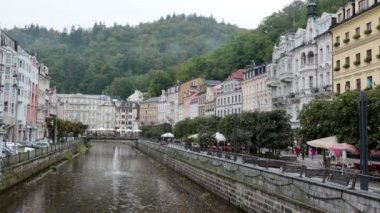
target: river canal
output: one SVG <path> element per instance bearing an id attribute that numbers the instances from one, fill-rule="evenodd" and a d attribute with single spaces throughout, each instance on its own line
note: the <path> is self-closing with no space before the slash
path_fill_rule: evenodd
<path id="1" fill-rule="evenodd" d="M 171 170 L 157 163 L 137 150 L 127 145 L 115 143 L 95 143 L 89 152 L 81 155 L 71 160 L 59 167 L 56 172 L 52 172 L 42 177 L 33 179 L 18 185 L 0 195 L 0 212 L 102 212 L 217 212 L 237 212 L 235 208 L 229 206 L 227 202 L 209 193 L 198 185 L 175 173 Z"/>

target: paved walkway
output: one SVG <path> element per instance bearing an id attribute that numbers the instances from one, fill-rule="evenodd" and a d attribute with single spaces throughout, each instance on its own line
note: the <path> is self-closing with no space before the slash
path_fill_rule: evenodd
<path id="1" fill-rule="evenodd" d="M 298 163 L 305 166 L 310 169 L 322 169 L 323 167 L 323 156 L 321 155 L 317 155 L 312 159 L 311 160 L 311 156 L 303 158 L 302 160 L 301 154 L 298 158 Z M 370 186 L 369 187 L 371 192 L 376 192 L 376 194 L 380 194 L 380 185 L 378 181 L 374 182 L 370 182 Z M 169 144 L 166 146 L 174 148 L 191 152 L 190 150 L 186 150 L 182 145 L 173 144 Z M 347 161 L 348 164 L 356 163 L 360 163 L 358 159 L 354 159 L 348 158 Z M 271 168 L 266 168 L 270 171 L 281 173 L 281 169 Z M 309 179 L 318 182 L 322 182 L 322 179 L 317 177 L 314 177 Z M 238 163 L 243 164 L 242 157 L 240 156 L 239 155 L 236 162 Z M 297 177 L 299 177 L 299 174 L 293 173 L 287 173 L 287 175 Z M 360 183 L 356 184 L 355 190 L 360 190 Z M 328 182 L 330 183 L 325 183 L 327 184 L 342 187 L 341 185 Z M 243 165 L 248 166 L 253 168 L 257 167 L 255 165 L 245 164 Z M 207 155 L 207 151 L 201 151 L 201 154 Z M 221 159 L 215 156 L 210 156 L 208 157 L 213 157 L 217 159 Z M 342 162 L 339 160 L 337 160 L 333 162 Z M 233 155 L 231 153 L 231 159 L 233 159 Z M 350 183 L 347 187 L 347 188 L 351 186 L 351 184 Z M 222 159 L 224 159 L 224 155 L 223 153 L 223 157 Z"/>

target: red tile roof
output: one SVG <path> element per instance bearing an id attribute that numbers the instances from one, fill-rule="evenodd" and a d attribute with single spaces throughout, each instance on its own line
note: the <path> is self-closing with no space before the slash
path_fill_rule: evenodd
<path id="1" fill-rule="evenodd" d="M 244 69 L 240 69 L 236 71 L 229 76 L 226 80 L 244 80 Z"/>

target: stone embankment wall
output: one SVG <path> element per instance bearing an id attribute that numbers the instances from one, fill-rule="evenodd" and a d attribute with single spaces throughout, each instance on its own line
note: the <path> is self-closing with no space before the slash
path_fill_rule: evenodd
<path id="1" fill-rule="evenodd" d="M 20 182 L 25 180 L 47 169 L 58 162 L 68 158 L 71 158 L 73 154 L 79 152 L 79 147 L 83 145 L 82 140 L 75 140 L 77 141 L 68 142 L 54 145 L 47 148 L 39 149 L 30 152 L 20 153 L 16 155 L 11 156 L 0 159 L 0 192 L 9 188 Z"/>
<path id="2" fill-rule="evenodd" d="M 247 165 L 237 164 L 231 161 L 225 160 L 164 146 L 158 144 L 139 140 L 137 147 L 139 150 L 191 179 L 214 193 L 235 205 L 249 212 L 303 212 L 301 213 L 312 212 L 380 212 L 380 196 L 372 193 L 351 190 L 338 186 L 328 185 L 312 180 L 284 174 Z M 136 144 L 131 142 L 130 144 L 135 146 Z"/>

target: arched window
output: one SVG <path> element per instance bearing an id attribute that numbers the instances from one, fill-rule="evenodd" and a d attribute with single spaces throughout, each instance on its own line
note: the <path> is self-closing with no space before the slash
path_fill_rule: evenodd
<path id="1" fill-rule="evenodd" d="M 308 54 L 308 64 L 313 64 L 315 62 L 314 59 L 314 54 L 311 50 Z"/>
<path id="2" fill-rule="evenodd" d="M 306 54 L 304 53 L 302 53 L 301 58 L 301 67 L 306 65 Z"/>

